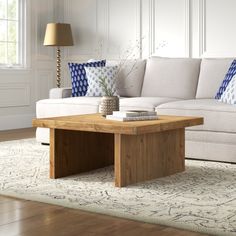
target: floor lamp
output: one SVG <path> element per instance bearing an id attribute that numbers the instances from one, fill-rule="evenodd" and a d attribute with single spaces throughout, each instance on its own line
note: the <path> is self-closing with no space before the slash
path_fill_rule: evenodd
<path id="1" fill-rule="evenodd" d="M 57 87 L 60 88 L 61 84 L 61 54 L 60 47 L 63 46 L 73 46 L 73 39 L 72 35 L 71 28 L 70 24 L 58 23 L 51 23 L 47 24 L 45 36 L 44 41 L 44 45 L 47 46 L 56 46 L 57 48 Z"/>

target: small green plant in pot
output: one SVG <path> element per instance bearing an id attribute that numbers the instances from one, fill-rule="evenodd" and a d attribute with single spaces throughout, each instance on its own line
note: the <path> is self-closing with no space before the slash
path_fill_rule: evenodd
<path id="1" fill-rule="evenodd" d="M 100 112 L 103 116 L 110 115 L 114 112 L 112 111 L 118 111 L 119 109 L 119 97 L 115 95 L 116 93 L 116 88 L 115 83 L 111 86 L 108 85 L 106 77 L 99 77 L 99 83 L 105 95 L 102 97 L 101 102 L 100 108 Z"/>

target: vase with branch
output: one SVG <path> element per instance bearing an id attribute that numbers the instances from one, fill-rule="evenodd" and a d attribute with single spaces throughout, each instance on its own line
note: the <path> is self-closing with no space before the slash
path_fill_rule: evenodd
<path id="1" fill-rule="evenodd" d="M 104 116 L 109 115 L 113 113 L 113 111 L 118 111 L 119 109 L 119 98 L 116 94 L 116 91 L 115 84 L 111 87 L 108 86 L 106 77 L 99 77 L 99 83 L 104 93 L 104 95 L 101 100 L 100 109 L 100 113 Z"/>
<path id="2" fill-rule="evenodd" d="M 118 67 L 116 79 L 112 85 L 112 86 L 108 85 L 106 77 L 99 77 L 99 83 L 103 91 L 105 96 L 102 97 L 100 108 L 100 111 L 104 116 L 112 114 L 114 110 L 115 111 L 119 110 L 119 98 L 117 95 L 117 91 L 125 91 L 133 86 L 128 83 L 127 84 L 127 80 L 130 80 L 130 77 L 135 77 L 130 75 L 138 69 L 138 62 L 142 59 L 138 59 L 137 56 L 143 48 L 141 46 L 140 41 L 136 41 L 134 45 L 129 46 L 122 54 L 119 59 L 118 65 L 116 64 L 117 68 Z M 157 51 L 161 48 L 165 46 L 167 44 L 164 42 L 157 47 L 155 51 Z M 100 49 L 102 52 L 102 43 L 100 43 Z M 118 92 L 119 96 L 124 94 L 121 94 Z M 126 81 L 122 81 L 125 79 Z M 131 83 L 132 85 L 132 80 Z"/>

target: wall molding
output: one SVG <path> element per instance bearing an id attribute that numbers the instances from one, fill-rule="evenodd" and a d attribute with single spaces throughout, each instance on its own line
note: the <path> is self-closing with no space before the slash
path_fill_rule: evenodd
<path id="1" fill-rule="evenodd" d="M 143 49 L 142 40 L 142 0 L 136 0 L 136 35 L 137 41 L 139 48 L 139 52 L 137 54 L 138 58 L 142 59 L 142 47 Z"/>
<path id="2" fill-rule="evenodd" d="M 79 53 L 78 47 L 72 49 L 76 52 L 71 54 L 72 50 L 65 48 L 64 52 L 64 60 L 85 60 L 89 58 L 101 56 L 111 58 L 119 58 L 121 52 L 120 51 L 119 47 L 113 46 L 111 40 L 111 22 L 112 12 L 111 8 L 112 0 L 96 0 L 92 3 L 96 16 L 96 32 L 94 32 L 94 36 L 96 44 L 87 49 L 81 49 Z M 140 44 L 140 49 L 137 57 L 142 58 L 143 54 L 144 48 L 147 47 L 147 52 L 149 56 L 154 54 L 156 50 L 156 39 L 157 35 L 156 22 L 156 14 L 157 0 L 148 0 L 147 4 L 149 9 L 147 26 L 148 32 L 148 39 L 146 44 L 144 45 L 143 41 L 144 37 L 143 32 L 143 16 L 142 7 L 144 3 L 143 0 L 136 0 L 132 2 L 134 10 L 136 7 L 136 21 L 133 25 L 136 29 L 136 38 L 131 41 Z M 192 48 L 191 47 L 191 0 L 184 0 L 180 3 L 185 5 L 183 5 L 185 14 L 184 19 L 184 30 L 183 35 L 185 42 L 184 41 L 185 48 L 183 54 L 187 57 L 191 57 Z M 70 10 L 73 5 L 71 1 L 64 0 L 63 4 L 64 6 L 64 17 L 66 21 L 70 22 L 70 19 L 75 19 L 70 14 Z M 100 48 L 100 44 L 102 44 L 102 48 Z M 76 51 L 78 51 L 78 55 L 77 55 Z"/>
<path id="3" fill-rule="evenodd" d="M 31 113 L 33 114 L 18 114 L 2 116 L 1 114 L 0 119 L 0 130 L 7 130 L 16 129 L 32 127 L 32 119 L 35 118 L 35 113 Z"/>
<path id="4" fill-rule="evenodd" d="M 206 0 L 199 0 L 199 23 L 198 21 L 199 25 L 199 57 L 202 57 L 206 52 L 207 51 L 206 46 Z"/>
<path id="5" fill-rule="evenodd" d="M 63 48 L 63 50 L 62 55 L 64 60 L 68 60 L 69 59 L 74 60 L 78 60 L 82 58 L 83 58 L 86 60 L 88 58 L 94 58 L 96 49 L 98 42 L 98 14 L 99 2 L 101 2 L 97 0 L 93 0 L 93 4 L 95 4 L 95 8 L 94 10 L 96 19 L 94 23 L 95 32 L 95 36 L 94 36 L 96 44 L 90 45 L 90 47 L 77 49 L 68 47 Z M 70 23 L 71 23 L 71 21 L 70 16 L 71 16 L 70 12 L 74 7 L 73 3 L 72 1 L 64 0 L 63 3 L 64 12 L 64 16 L 63 18 L 65 22 Z M 77 55 L 71 55 L 71 51 L 75 51 L 74 50 L 78 51 L 79 58 Z M 78 22 L 78 26 L 80 23 L 81 22 Z M 74 40 L 75 42 L 75 38 L 74 36 Z M 73 24 L 72 27 L 73 29 Z"/>
<path id="6" fill-rule="evenodd" d="M 4 83 L 6 84 L 1 83 L 0 86 L 0 108 L 14 107 L 18 107 L 29 106 L 30 104 L 30 84 L 26 83 L 18 84 L 10 83 L 12 84 Z"/>
<path id="7" fill-rule="evenodd" d="M 143 22 L 142 18 L 143 20 L 142 4 L 142 0 L 139 0 L 139 23 L 138 23 L 140 27 L 139 32 L 139 43 L 140 47 L 139 54 L 139 58 L 142 59 L 143 57 L 143 45 L 144 47 L 143 42 L 143 29 L 142 20 Z"/>
<path id="8" fill-rule="evenodd" d="M 157 15 L 156 10 L 158 7 L 158 3 L 157 5 L 158 0 L 149 0 L 149 49 L 149 56 L 153 55 L 155 53 L 158 46 L 156 43 L 158 33 L 158 29 L 156 27 L 156 21 L 158 16 Z M 183 31 L 185 43 L 184 44 L 185 49 L 184 50 L 184 55 L 187 57 L 191 57 L 191 19 L 192 21 L 191 14 L 191 0 L 184 0 L 184 33 Z"/>
<path id="9" fill-rule="evenodd" d="M 155 14 L 155 10 L 156 0 L 149 0 L 149 56 L 150 56 L 155 53 L 156 48 L 155 37 L 156 32 L 155 25 L 155 18 L 156 18 Z"/>
<path id="10" fill-rule="evenodd" d="M 111 20 L 110 10 L 111 0 L 106 0 L 105 3 L 105 10 L 106 8 L 105 15 L 105 39 L 103 53 L 107 56 L 114 58 L 115 57 L 120 57 L 120 47 L 118 51 L 119 52 L 112 52 L 111 48 L 112 48 L 110 36 L 111 35 L 110 28 L 110 18 Z M 131 42 L 136 44 L 135 45 L 136 47 L 137 43 L 140 47 L 139 52 L 137 52 L 137 57 L 141 58 L 142 56 L 142 42 L 143 38 L 142 33 L 142 0 L 135 0 L 135 5 L 134 7 L 136 12 L 135 13 L 135 17 L 136 17 L 135 21 L 135 25 L 134 27 L 136 32 L 135 33 L 135 37 L 134 41 Z"/>
<path id="11" fill-rule="evenodd" d="M 45 70 L 37 70 L 36 73 L 36 81 L 37 81 L 35 89 L 37 94 L 37 99 L 45 99 L 49 97 L 49 91 L 56 83 L 56 75 L 54 79 L 54 74 L 53 70 L 49 70 L 43 69 Z M 62 82 L 64 82 L 63 80 Z"/>
<path id="12" fill-rule="evenodd" d="M 191 57 L 191 14 L 190 16 L 191 10 L 191 4 L 190 0 L 185 0 L 185 56 L 187 57 Z"/>

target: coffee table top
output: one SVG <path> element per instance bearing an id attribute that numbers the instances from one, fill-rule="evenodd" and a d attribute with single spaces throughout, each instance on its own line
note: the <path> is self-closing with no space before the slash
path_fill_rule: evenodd
<path id="1" fill-rule="evenodd" d="M 132 135 L 148 133 L 165 131 L 170 130 L 203 124 L 203 117 L 194 117 L 172 116 L 164 116 L 166 115 L 159 116 L 159 120 L 135 121 L 123 122 L 119 121 L 115 121 L 107 120 L 99 114 L 87 114 L 89 115 L 84 115 L 66 116 L 49 118 L 33 119 L 32 123 L 34 127 L 40 127 L 56 129 L 74 130 L 81 131 L 86 131 L 107 133 L 130 134 Z"/>

